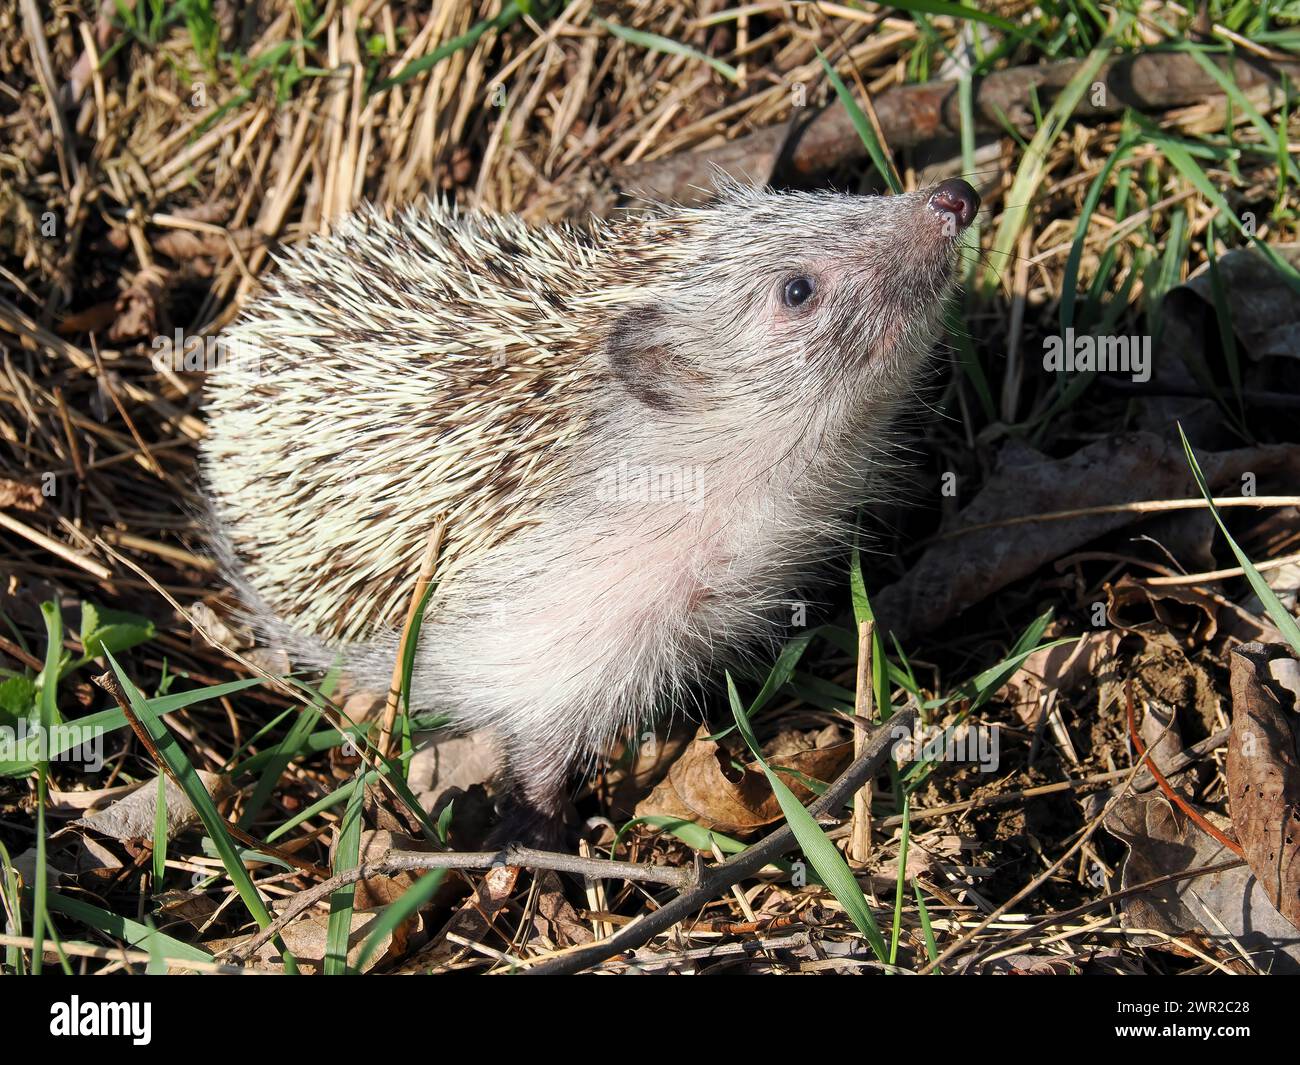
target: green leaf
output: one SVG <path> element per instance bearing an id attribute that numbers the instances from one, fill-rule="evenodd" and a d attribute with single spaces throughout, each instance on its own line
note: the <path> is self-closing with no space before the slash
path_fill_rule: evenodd
<path id="1" fill-rule="evenodd" d="M 157 793 L 155 801 L 155 816 L 152 853 L 153 889 L 155 894 L 160 893 L 165 877 L 165 870 L 167 839 L 167 809 L 166 776 L 160 772 L 157 778 Z"/>
<path id="2" fill-rule="evenodd" d="M 100 657 L 107 651 L 117 653 L 153 639 L 157 631 L 152 621 L 130 613 L 99 607 L 86 600 L 82 605 L 80 637 L 86 659 Z"/>
<path id="3" fill-rule="evenodd" d="M 818 630 L 814 629 L 788 640 L 782 650 L 750 707 L 750 714 L 758 712 L 790 679 L 798 663 Z"/>
<path id="4" fill-rule="evenodd" d="M 16 724 L 18 720 L 30 720 L 33 716 L 36 707 L 38 692 L 35 682 L 29 677 L 20 674 L 11 677 L 0 683 L 0 718 L 9 724 Z"/>
<path id="5" fill-rule="evenodd" d="M 762 757 L 761 751 L 735 687 L 733 679 L 729 672 L 726 677 L 729 698 L 738 729 L 764 772 L 792 831 L 803 852 L 821 880 L 837 899 L 854 924 L 866 939 L 879 960 L 887 961 L 888 950 L 865 897 L 846 861 L 812 816 Z"/>
<path id="6" fill-rule="evenodd" d="M 253 687 L 263 683 L 260 678 L 250 678 L 181 692 L 146 700 L 152 713 L 162 716 L 207 700 L 215 699 Z M 81 733 L 107 734 L 128 727 L 126 717 L 120 708 L 114 707 L 77 719 L 75 723 Z M 64 737 L 63 746 L 51 747 L 50 758 L 55 758 L 69 750 L 78 743 L 77 736 Z"/>
<path id="7" fill-rule="evenodd" d="M 925 941 L 927 956 L 931 963 L 938 959 L 938 952 L 928 908 L 925 903 L 919 884 L 914 878 L 912 883 L 917 903 L 923 935 Z"/>
<path id="8" fill-rule="evenodd" d="M 898 946 L 901 934 L 901 922 L 905 880 L 905 872 L 907 856 L 910 840 L 910 793 L 902 791 L 902 820 L 899 852 L 897 862 L 896 894 L 889 952 L 889 964 L 896 964 Z"/>
<path id="9" fill-rule="evenodd" d="M 45 937 L 48 924 L 48 870 L 45 810 L 48 790 L 48 761 L 43 759 L 37 763 L 36 857 L 33 895 L 32 972 L 37 975 L 41 974 Z M 40 676 L 39 717 L 43 737 L 48 737 L 59 718 L 56 699 L 62 640 L 62 619 L 56 603 L 47 601 L 40 606 L 46 628 L 47 641 L 45 664 Z"/>
<path id="10" fill-rule="evenodd" d="M 301 710 L 283 740 L 266 752 L 270 754 L 240 819 L 240 826 L 247 830 L 253 823 L 269 799 L 286 768 L 307 742 L 320 718 L 322 712 L 313 704 Z"/>
<path id="11" fill-rule="evenodd" d="M 151 940 L 173 962 L 195 961 L 210 962 L 213 956 L 199 948 L 169 936 L 140 922 L 116 914 L 80 900 L 54 893 L 49 898 L 50 911 L 61 913 L 112 938 L 122 941 L 129 947 L 139 948 Z"/>
<path id="12" fill-rule="evenodd" d="M 326 975 L 344 975 L 348 972 L 347 957 L 355 895 L 355 883 L 338 887 L 331 895 L 324 970 Z M 355 868 L 358 863 L 362 826 L 362 812 L 366 788 L 361 785 L 354 788 L 338 829 L 332 871 L 336 876 Z"/>
<path id="13" fill-rule="evenodd" d="M 886 720 L 893 714 L 890 681 L 890 666 L 885 650 L 884 636 L 879 625 L 875 623 L 874 613 L 868 600 L 859 550 L 855 547 L 851 555 L 850 574 L 850 584 L 855 618 L 858 628 L 866 621 L 873 622 L 872 649 L 872 673 L 871 682 L 876 714 L 882 722 Z M 852 654 L 856 657 L 858 651 L 858 639 L 855 631 Z"/>
<path id="14" fill-rule="evenodd" d="M 712 846 L 715 842 L 725 854 L 736 854 L 747 848 L 744 842 L 703 827 L 695 822 L 667 815 L 648 815 L 630 820 L 620 828 L 615 841 L 615 848 L 627 832 L 640 824 L 668 832 L 695 850 L 705 854 L 712 853 Z"/>

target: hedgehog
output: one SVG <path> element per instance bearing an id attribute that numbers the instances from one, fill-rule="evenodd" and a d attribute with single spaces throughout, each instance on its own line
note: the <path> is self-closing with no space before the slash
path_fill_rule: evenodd
<path id="1" fill-rule="evenodd" d="M 277 260 L 277 270 L 223 337 L 223 361 L 208 377 L 201 462 L 215 547 L 253 625 L 302 664 L 322 669 L 337 661 L 367 689 L 387 690 L 413 585 L 432 528 L 446 531 L 411 675 L 411 709 L 446 714 L 458 728 L 494 730 L 505 758 L 501 839 L 553 844 L 563 836 L 570 777 L 663 709 L 684 706 L 728 663 L 785 630 L 797 591 L 844 536 L 887 460 L 888 429 L 932 349 L 963 233 L 979 210 L 976 192 L 955 178 L 928 190 L 884 197 L 723 185 L 707 206 L 660 205 L 641 216 L 533 228 L 518 217 L 427 201 L 394 213 L 366 206 Z"/>

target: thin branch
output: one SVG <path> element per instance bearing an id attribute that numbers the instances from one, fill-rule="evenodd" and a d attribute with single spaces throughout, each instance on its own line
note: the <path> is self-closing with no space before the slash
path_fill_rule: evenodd
<path id="1" fill-rule="evenodd" d="M 340 888 L 377 875 L 444 869 L 485 870 L 500 866 L 509 866 L 565 872 L 592 878 L 612 878 L 661 884 L 684 889 L 694 886 L 699 880 L 696 869 L 584 858 L 557 852 L 536 850 L 512 844 L 498 851 L 476 852 L 418 852 L 392 851 L 378 859 L 360 864 L 296 894 L 276 920 L 251 938 L 226 952 L 234 959 L 248 958 L 299 915 Z"/>
<path id="2" fill-rule="evenodd" d="M 723 863 L 704 869 L 698 885 L 629 925 L 611 937 L 596 944 L 581 948 L 525 971 L 529 975 L 572 975 L 597 964 L 616 954 L 637 949 L 662 932 L 688 917 L 716 897 L 796 846 L 794 834 L 788 825 L 784 825 L 754 845 Z M 872 734 L 870 741 L 855 760 L 807 810 L 815 817 L 840 810 L 866 782 L 871 779 L 891 754 L 896 739 L 904 732 L 910 734 L 917 719 L 917 708 L 910 707 L 899 711 Z"/>

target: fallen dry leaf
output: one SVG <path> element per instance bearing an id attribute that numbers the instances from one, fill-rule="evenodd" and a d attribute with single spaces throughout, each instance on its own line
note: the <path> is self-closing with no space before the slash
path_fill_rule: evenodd
<path id="1" fill-rule="evenodd" d="M 1198 493 L 1178 439 L 1144 431 L 1111 435 L 1059 460 L 1050 458 L 1013 439 L 1003 445 L 995 471 L 948 531 L 1028 515 L 1165 498 L 1191 498 Z M 902 579 L 883 589 L 874 600 L 883 625 L 901 640 L 933 629 L 1015 580 L 1105 534 L 1143 519 L 1143 514 L 1127 511 L 1067 519 L 989 527 L 932 543 Z M 1273 475 L 1294 485 L 1300 478 L 1300 447 L 1272 445 L 1199 455 L 1202 469 L 1212 490 L 1239 493 L 1242 473 L 1251 472 L 1260 482 Z"/>
<path id="2" fill-rule="evenodd" d="M 1216 264 L 1220 285 L 1229 310 L 1228 319 L 1238 340 L 1241 353 L 1253 360 L 1275 357 L 1296 358 L 1300 350 L 1300 298 L 1283 277 L 1256 249 L 1236 249 L 1219 258 Z M 1202 375 L 1204 365 L 1222 359 L 1212 278 L 1207 265 L 1182 285 L 1173 289 L 1165 300 L 1163 348 L 1182 356 L 1194 374 Z M 1293 265 L 1300 265 L 1300 245 L 1273 245 L 1272 250 Z"/>
<path id="3" fill-rule="evenodd" d="M 1074 690 L 1086 683 L 1099 684 L 1117 679 L 1120 662 L 1119 649 L 1123 634 L 1111 628 L 1085 632 L 1074 642 L 1041 648 L 1029 655 L 1003 689 L 1003 694 L 1026 726 L 1034 727 L 1048 695 Z"/>
<path id="4" fill-rule="evenodd" d="M 475 955 L 466 943 L 482 943 L 490 936 L 498 945 L 503 941 L 491 931 L 498 915 L 507 910 L 522 871 L 517 866 L 495 866 L 486 872 L 478 883 L 475 893 L 467 897 L 445 925 L 419 953 L 405 962 L 399 971 L 406 973 L 420 972 L 444 966 L 467 954 L 481 959 L 483 955 Z"/>
<path id="5" fill-rule="evenodd" d="M 486 784 L 492 780 L 501 765 L 501 753 L 498 741 L 484 729 L 466 736 L 444 731 L 424 734 L 411 761 L 407 782 L 423 808 L 431 811 L 439 808 L 449 793 L 457 794 L 467 791 L 475 784 Z"/>
<path id="6" fill-rule="evenodd" d="M 780 819 L 781 807 L 757 762 L 738 767 L 731 752 L 710 738 L 707 730 L 701 726 L 694 740 L 674 764 L 663 781 L 636 808 L 637 817 L 667 816 L 680 818 L 727 833 L 744 833 Z M 833 779 L 852 760 L 853 744 L 849 742 L 818 748 L 792 749 L 797 741 L 780 736 L 766 758 L 802 803 L 811 798 L 811 793 L 798 778 L 800 774 L 825 783 Z"/>
<path id="7" fill-rule="evenodd" d="M 1300 973 L 1300 933 L 1279 915 L 1248 865 L 1241 865 L 1164 885 L 1122 900 L 1124 928 L 1131 929 L 1134 942 L 1143 945 L 1168 945 L 1162 937 L 1144 934 L 1145 929 L 1175 937 L 1204 936 L 1218 943 L 1218 956 L 1229 960 L 1238 957 L 1233 939 L 1245 950 L 1258 970 L 1276 973 Z M 1220 864 L 1237 856 L 1173 807 L 1163 794 L 1152 793 L 1123 796 L 1105 817 L 1104 827 L 1129 848 L 1121 873 L 1121 888 L 1126 888 L 1170 874 Z M 1210 812 L 1201 811 L 1210 822 L 1222 821 Z"/>
<path id="8" fill-rule="evenodd" d="M 322 911 L 313 911 L 289 924 L 281 933 L 284 945 L 293 955 L 300 973 L 311 975 L 321 972 L 327 946 L 330 915 Z M 372 924 L 379 918 L 381 911 L 355 909 L 352 913 L 347 955 L 348 966 L 355 968 L 359 962 L 361 952 L 370 933 Z M 393 933 L 386 934 L 382 940 L 382 948 L 374 952 L 362 971 L 368 972 L 392 956 L 397 957 L 405 948 L 409 931 L 416 919 L 410 919 Z M 265 944 L 254 955 L 261 967 L 275 971 L 284 971 L 280 948 L 273 941 Z M 210 949 L 220 949 L 229 944 L 224 942 L 210 944 Z"/>
<path id="9" fill-rule="evenodd" d="M 158 790 L 156 778 L 139 786 L 104 809 L 78 819 L 72 823 L 123 842 L 153 839 Z M 184 792 L 171 779 L 165 781 L 167 839 L 172 839 L 198 821 L 198 815 Z M 214 801 L 219 801 L 232 793 L 233 788 L 226 776 L 199 770 L 198 775 Z"/>
<path id="10" fill-rule="evenodd" d="M 537 892 L 536 908 L 532 926 L 533 935 L 530 940 L 550 949 L 590 943 L 595 937 L 591 927 L 582 921 L 565 896 L 563 883 L 558 875 L 551 871 L 540 871 L 536 874 Z"/>
<path id="11" fill-rule="evenodd" d="M 1226 762 L 1230 809 L 1238 841 L 1269 900 L 1286 919 L 1300 929 L 1300 762 L 1297 758 L 1297 735 L 1300 717 L 1296 712 L 1295 693 L 1278 684 L 1270 664 L 1278 660 L 1295 663 L 1290 651 L 1281 645 L 1245 644 L 1231 654 L 1232 727 Z"/>
<path id="12" fill-rule="evenodd" d="M 1106 585 L 1108 621 L 1117 628 L 1144 635 L 1170 633 L 1177 635 L 1184 646 L 1189 649 L 1214 639 L 1218 631 L 1218 603 L 1213 596 L 1192 586 L 1149 586 L 1127 575 L 1115 583 Z"/>

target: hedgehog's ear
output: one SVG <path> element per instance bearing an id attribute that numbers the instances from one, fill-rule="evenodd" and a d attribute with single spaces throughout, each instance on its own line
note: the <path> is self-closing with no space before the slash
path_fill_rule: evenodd
<path id="1" fill-rule="evenodd" d="M 647 406 L 662 411 L 677 410 L 686 398 L 683 366 L 673 342 L 669 311 L 662 304 L 642 303 L 628 308 L 617 317 L 606 340 L 605 347 L 609 368 L 615 380 L 633 397 Z"/>

